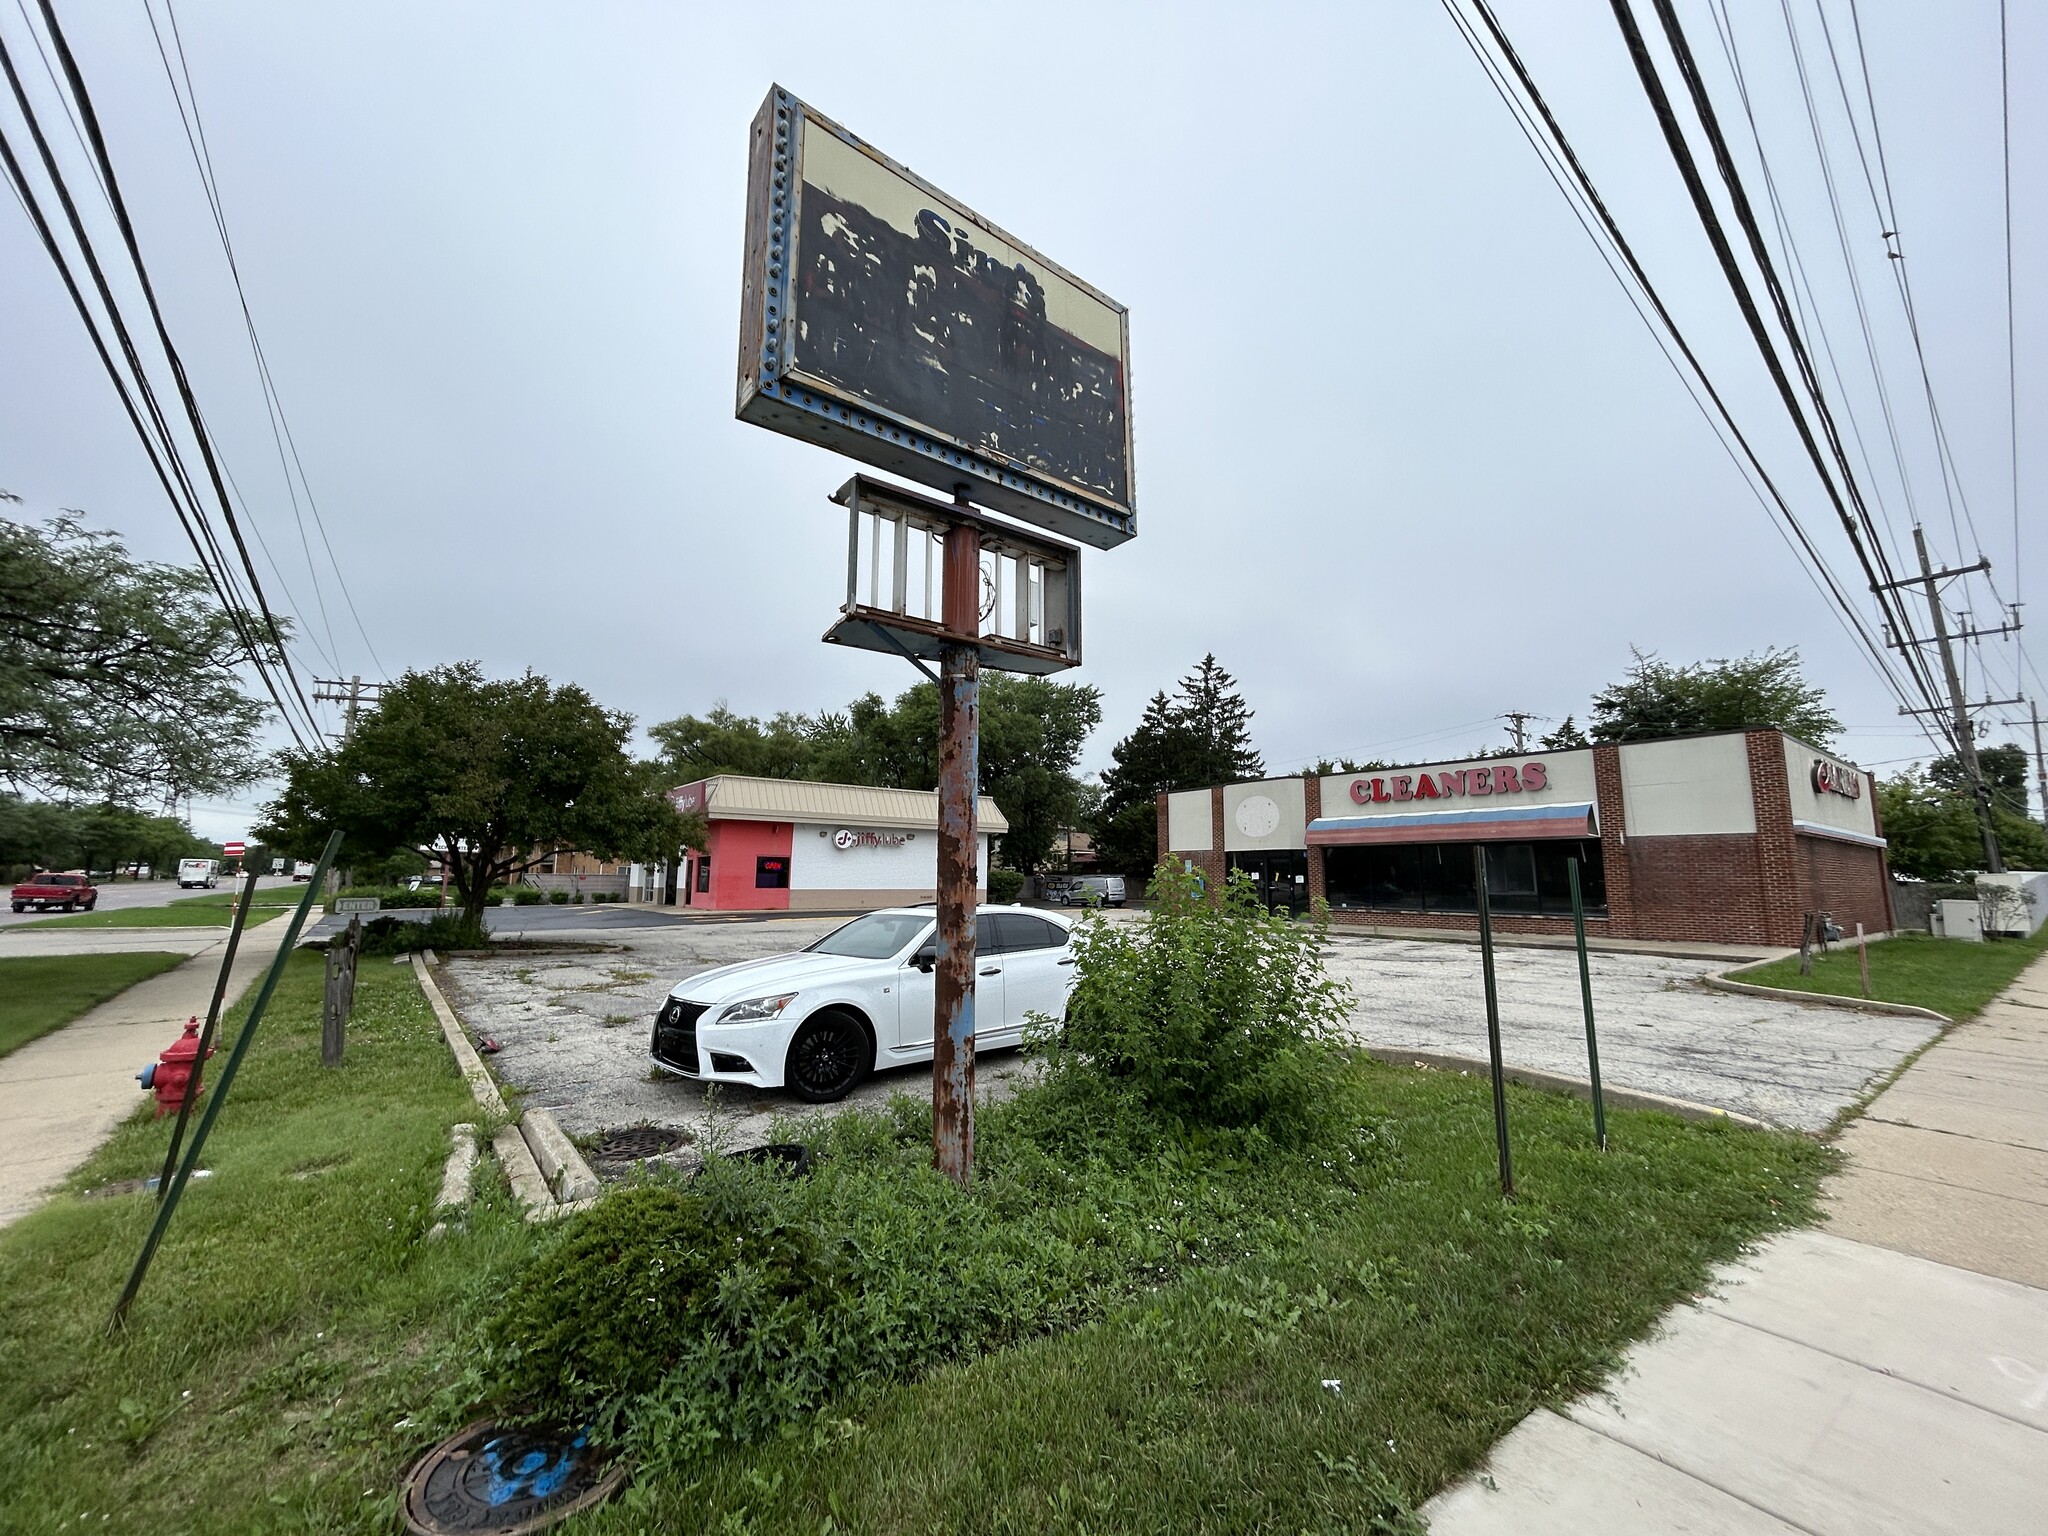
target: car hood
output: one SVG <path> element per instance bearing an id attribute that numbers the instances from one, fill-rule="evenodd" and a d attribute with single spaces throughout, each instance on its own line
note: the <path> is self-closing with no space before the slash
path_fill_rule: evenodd
<path id="1" fill-rule="evenodd" d="M 690 975 L 670 989 L 669 997 L 717 1006 L 780 992 L 811 989 L 863 975 L 870 975 L 888 962 L 799 951 L 720 967 Z"/>

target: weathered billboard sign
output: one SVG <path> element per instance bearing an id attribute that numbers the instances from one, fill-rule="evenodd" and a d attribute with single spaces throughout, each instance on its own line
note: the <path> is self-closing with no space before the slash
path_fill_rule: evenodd
<path id="1" fill-rule="evenodd" d="M 742 419 L 832 447 L 852 457 L 948 492 L 963 484 L 983 506 L 1107 549 L 1135 535 L 1126 310 L 776 86 L 765 101 L 752 129 L 737 415 Z"/>

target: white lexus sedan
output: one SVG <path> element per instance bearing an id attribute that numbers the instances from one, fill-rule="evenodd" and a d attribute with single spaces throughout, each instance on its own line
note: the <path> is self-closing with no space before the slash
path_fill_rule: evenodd
<path id="1" fill-rule="evenodd" d="M 700 972 L 676 985 L 653 1023 L 650 1054 L 657 1068 L 691 1079 L 785 1089 L 811 1103 L 843 1099 L 871 1070 L 932 1059 L 937 924 L 932 907 L 881 910 L 853 919 L 800 951 Z M 1019 1044 L 1029 1015 L 1063 1019 L 1074 976 L 1070 925 L 1059 917 L 1014 906 L 980 908 L 976 936 L 975 1037 L 979 1051 Z"/>

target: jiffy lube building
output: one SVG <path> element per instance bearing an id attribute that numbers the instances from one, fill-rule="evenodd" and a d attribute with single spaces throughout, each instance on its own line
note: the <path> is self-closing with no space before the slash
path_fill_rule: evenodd
<path id="1" fill-rule="evenodd" d="M 671 790 L 677 808 L 706 817 L 705 847 L 684 851 L 659 899 L 671 904 L 715 910 L 845 911 L 934 900 L 936 882 L 938 795 L 933 792 L 723 774 Z M 978 809 L 980 840 L 977 884 L 984 900 L 991 838 L 1008 830 L 1006 821 L 991 799 L 982 796 Z"/>
<path id="2" fill-rule="evenodd" d="M 1569 859 L 1578 858 L 1590 932 L 1615 938 L 1796 945 L 1807 912 L 1826 912 L 1845 930 L 1890 930 L 1889 872 L 1871 777 L 1854 765 L 1775 730 L 1750 730 L 1333 775 L 1267 779 L 1160 796 L 1161 851 L 1216 880 L 1242 869 L 1271 902 L 1302 908 L 1324 901 L 1334 924 L 1390 929 L 1472 929 L 1478 924 L 1472 845 L 1487 846 L 1489 909 L 1505 932 L 1570 932 Z"/>

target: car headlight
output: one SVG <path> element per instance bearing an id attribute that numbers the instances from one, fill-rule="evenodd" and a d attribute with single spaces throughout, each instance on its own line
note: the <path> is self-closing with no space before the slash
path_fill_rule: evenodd
<path id="1" fill-rule="evenodd" d="M 758 1022 L 776 1019 L 797 994 L 793 992 L 747 1000 L 728 1006 L 719 1016 L 717 1022 L 726 1023 Z"/>

